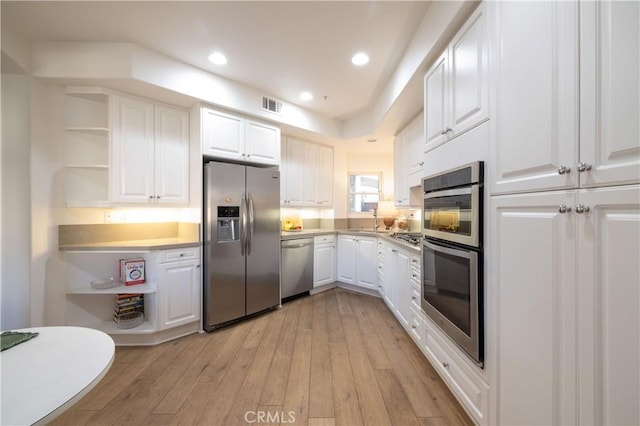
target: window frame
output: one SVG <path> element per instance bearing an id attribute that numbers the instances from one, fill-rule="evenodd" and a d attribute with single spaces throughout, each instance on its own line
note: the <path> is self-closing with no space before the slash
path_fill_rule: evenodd
<path id="1" fill-rule="evenodd" d="M 351 196 L 359 194 L 378 194 L 378 205 L 383 199 L 383 171 L 347 171 L 347 177 L 347 214 L 348 217 L 371 217 L 373 213 L 372 211 L 367 211 L 363 212 L 351 210 Z M 351 184 L 350 186 L 351 176 L 378 176 L 378 192 L 351 192 Z"/>

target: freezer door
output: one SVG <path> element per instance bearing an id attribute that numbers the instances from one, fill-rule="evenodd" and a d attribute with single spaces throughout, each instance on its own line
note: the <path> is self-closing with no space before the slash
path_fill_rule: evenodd
<path id="1" fill-rule="evenodd" d="M 245 316 L 245 259 L 243 255 L 242 242 L 246 234 L 242 220 L 247 212 L 242 200 L 245 187 L 245 167 L 228 163 L 209 162 L 204 169 L 204 253 L 203 290 L 204 328 L 209 331 L 219 324 Z M 239 218 L 234 219 L 235 211 Z"/>
<path id="2" fill-rule="evenodd" d="M 279 205 L 280 179 L 279 171 L 274 168 L 265 168 L 247 167 L 248 228 L 247 255 L 246 269 L 247 273 L 247 292 L 246 301 L 247 315 L 252 314 L 276 306 L 280 304 L 280 278 L 279 274 L 280 256 L 280 209 Z"/>

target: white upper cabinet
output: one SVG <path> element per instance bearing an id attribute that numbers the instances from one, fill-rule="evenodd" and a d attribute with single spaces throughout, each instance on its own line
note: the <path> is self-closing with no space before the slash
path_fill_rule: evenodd
<path id="1" fill-rule="evenodd" d="M 640 176 L 640 3 L 636 1 L 580 2 L 580 160 L 589 169 L 580 174 L 580 186 L 585 187 L 622 184 L 638 182 Z"/>
<path id="2" fill-rule="evenodd" d="M 281 205 L 285 206 L 312 207 L 327 207 L 333 205 L 333 147 L 320 145 L 290 137 L 282 137 L 281 191 Z"/>
<path id="3" fill-rule="evenodd" d="M 495 194 L 635 183 L 640 179 L 640 35 L 640 5 L 636 2 L 491 2 L 495 45 L 497 46 L 495 58 L 495 114 L 491 160 L 493 181 L 490 191 Z"/>
<path id="4" fill-rule="evenodd" d="M 153 191 L 154 172 L 153 168 L 154 154 L 154 110 L 153 103 L 133 98 L 118 96 L 113 96 L 112 118 L 113 122 L 112 157 L 112 202 L 143 203 L 152 202 L 155 198 Z"/>
<path id="5" fill-rule="evenodd" d="M 317 174 L 317 180 L 316 185 L 317 189 L 316 193 L 317 199 L 317 204 L 321 206 L 333 206 L 333 182 L 334 178 L 333 155 L 333 148 L 331 147 L 318 145 L 318 149 Z"/>
<path id="6" fill-rule="evenodd" d="M 245 132 L 244 119 L 240 117 L 206 108 L 202 108 L 202 149 L 203 155 L 240 161 L 244 161 L 245 154 L 244 149 Z"/>
<path id="7" fill-rule="evenodd" d="M 407 150 L 408 133 L 404 131 L 397 135 L 394 141 L 394 203 L 396 207 L 409 206 L 410 200 L 410 191 L 408 183 Z"/>
<path id="8" fill-rule="evenodd" d="M 265 164 L 272 164 L 276 165 L 280 163 L 280 129 L 274 126 L 269 125 L 251 120 L 247 120 L 245 133 L 246 139 L 246 145 L 245 149 L 247 161 Z"/>
<path id="9" fill-rule="evenodd" d="M 403 129 L 397 135 L 394 142 L 394 204 L 398 207 L 407 207 L 417 205 L 417 201 L 412 196 L 410 188 L 420 186 L 423 175 L 424 120 L 422 113 L 417 116 Z"/>
<path id="10" fill-rule="evenodd" d="M 186 111 L 153 103 L 142 99 L 114 95 L 112 105 L 113 136 L 112 141 L 112 173 L 111 202 L 118 203 L 146 204 L 151 203 L 189 204 L 189 119 Z"/>
<path id="11" fill-rule="evenodd" d="M 425 127 L 426 141 L 425 152 L 430 151 L 487 120 L 489 107 L 488 60 L 488 36 L 485 9 L 485 4 L 481 3 L 452 40 L 445 51 L 432 66 L 426 74 L 424 79 Z"/>
<path id="12" fill-rule="evenodd" d="M 202 130 L 202 152 L 204 156 L 225 159 L 240 162 L 244 162 L 268 165 L 278 165 L 280 161 L 280 129 L 272 125 L 204 107 L 201 110 Z"/>
<path id="13" fill-rule="evenodd" d="M 408 134 L 407 163 L 407 183 L 409 187 L 420 186 L 423 175 L 423 167 L 424 163 L 423 158 L 424 136 L 424 118 L 422 112 L 410 123 L 407 130 Z"/>
<path id="14" fill-rule="evenodd" d="M 155 159 L 154 166 L 154 191 L 157 202 L 164 203 L 188 204 L 189 199 L 189 116 L 186 111 L 162 105 L 155 105 L 155 132 L 154 155 Z"/>

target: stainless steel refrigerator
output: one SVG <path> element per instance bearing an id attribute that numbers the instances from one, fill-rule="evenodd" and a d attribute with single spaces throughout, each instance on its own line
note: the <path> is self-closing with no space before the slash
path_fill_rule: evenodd
<path id="1" fill-rule="evenodd" d="M 280 176 L 277 168 L 263 168 L 210 161 L 204 167 L 204 265 L 203 288 L 204 330 L 211 331 L 224 324 L 280 305 L 280 215 L 279 206 Z"/>

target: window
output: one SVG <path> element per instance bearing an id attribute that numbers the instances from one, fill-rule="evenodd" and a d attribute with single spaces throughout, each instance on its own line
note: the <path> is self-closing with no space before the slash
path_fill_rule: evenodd
<path id="1" fill-rule="evenodd" d="M 349 212 L 371 212 L 378 208 L 378 204 L 381 198 L 381 173 L 350 173 L 348 185 L 349 190 L 348 194 Z"/>

